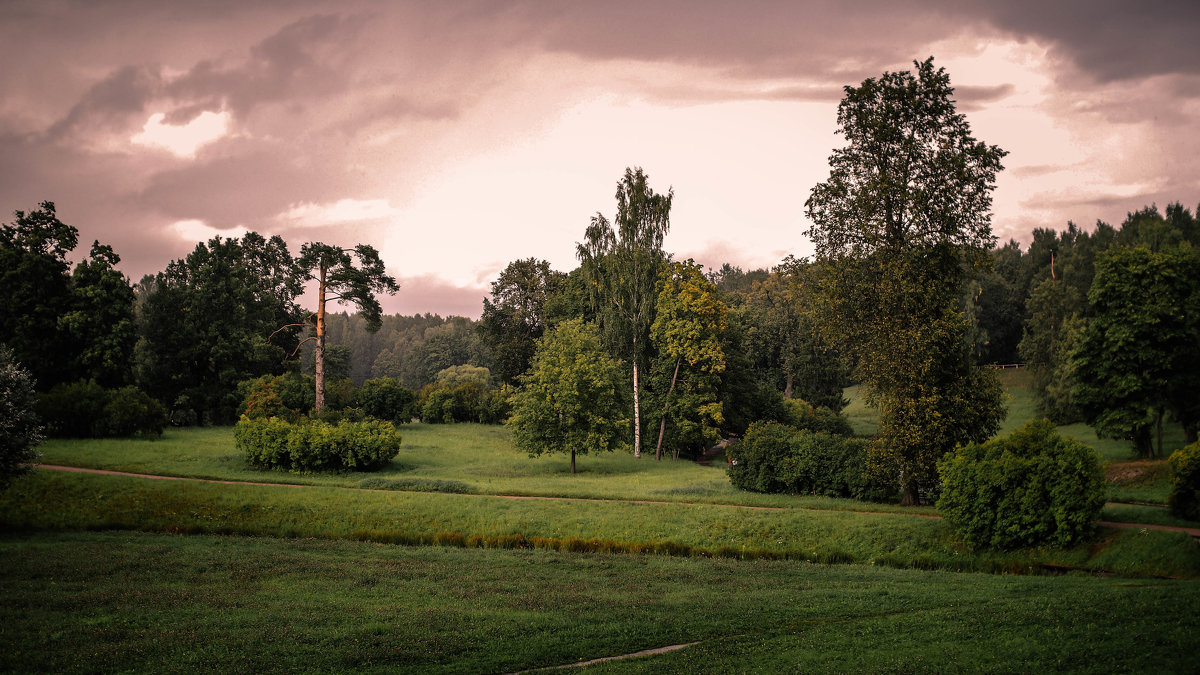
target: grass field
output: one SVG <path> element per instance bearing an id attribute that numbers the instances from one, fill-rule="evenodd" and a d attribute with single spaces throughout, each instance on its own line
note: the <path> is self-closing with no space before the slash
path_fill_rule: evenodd
<path id="1" fill-rule="evenodd" d="M 389 467 L 374 474 L 297 474 L 249 470 L 236 453 L 230 428 L 170 430 L 159 440 L 47 441 L 43 462 L 143 473 L 238 481 L 234 484 L 38 471 L 0 494 L 0 626 L 0 669 L 54 671 L 331 670 L 335 671 L 510 672 L 685 644 L 679 651 L 588 666 L 594 672 L 697 672 L 1188 671 L 1197 669 L 1200 549 L 1187 535 L 1149 529 L 1100 529 L 1095 540 L 1071 550 L 1039 549 L 997 553 L 968 551 L 931 507 L 910 508 L 826 498 L 752 494 L 732 489 L 723 468 L 615 454 L 579 457 L 579 474 L 569 475 L 565 456 L 529 458 L 513 449 L 503 428 L 467 425 L 405 425 L 402 451 Z M 1145 467 L 1103 445 L 1100 450 L 1120 470 L 1113 492 L 1152 502 L 1164 500 L 1162 462 Z M 1173 519 L 1161 505 L 1109 504 L 1102 517 L 1112 521 L 1197 526 Z M 1007 431 L 1033 416 L 1033 400 L 1018 373 L 1003 372 L 1010 395 Z M 875 414 L 852 389 L 848 414 L 860 434 L 878 424 Z"/>
<path id="2" fill-rule="evenodd" d="M 425 672 L 512 672 L 695 642 L 671 653 L 592 666 L 587 672 L 725 673 L 730 672 L 1182 672 L 1194 669 L 1200 619 L 1200 585 L 1194 581 L 1146 580 L 1133 582 L 1084 576 L 1018 577 L 760 561 L 392 546 L 356 542 L 114 533 L 49 533 L 0 536 L 1 647 L 6 667 L 25 671 L 254 672 L 296 671 Z"/>

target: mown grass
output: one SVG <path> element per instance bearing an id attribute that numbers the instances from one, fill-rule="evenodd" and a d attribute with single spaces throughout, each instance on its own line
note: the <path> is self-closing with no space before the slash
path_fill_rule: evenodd
<path id="1" fill-rule="evenodd" d="M 143 672 L 516 672 L 685 643 L 699 643 L 668 654 L 589 667 L 588 672 L 1186 672 L 1194 669 L 1200 631 L 1200 581 L 1124 580 L 1083 576 L 1015 577 L 765 561 L 399 547 L 357 542 L 198 536 L 190 537 L 108 532 L 0 535 L 0 626 L 0 648 L 6 669 L 30 672 L 134 671 Z"/>
<path id="2" fill-rule="evenodd" d="M 249 469 L 234 446 L 231 427 L 168 429 L 161 439 L 48 440 L 41 447 L 43 463 L 152 474 L 225 480 L 462 493 L 495 494 L 775 506 L 800 506 L 819 509 L 912 512 L 910 508 L 842 499 L 749 493 L 732 487 L 724 465 L 703 466 L 691 461 L 639 459 L 620 452 L 578 457 L 576 475 L 569 474 L 569 459 L 561 454 L 531 458 L 513 448 L 505 427 L 470 424 L 438 425 L 415 424 L 402 427 L 403 445 L 397 457 L 384 469 L 371 473 L 295 473 Z M 923 507 L 916 512 L 933 513 L 932 508 Z"/>
<path id="3" fill-rule="evenodd" d="M 1135 537 L 1120 533 L 1110 542 L 1111 556 L 1098 559 L 1094 547 L 1085 545 L 1070 549 L 1032 549 L 1005 553 L 968 551 L 942 519 L 913 516 L 800 509 L 752 509 L 733 506 L 564 499 L 516 499 L 492 496 L 376 491 L 325 487 L 264 486 L 142 479 L 135 477 L 64 473 L 42 470 L 17 482 L 0 497 L 0 526 L 22 530 L 123 529 L 165 532 L 357 539 L 393 543 L 488 547 L 535 547 L 568 550 L 660 553 L 697 556 L 761 557 L 953 570 L 1026 573 L 1062 569 L 1088 570 L 1136 576 L 1200 576 L 1200 548 L 1185 534 L 1154 531 Z"/>

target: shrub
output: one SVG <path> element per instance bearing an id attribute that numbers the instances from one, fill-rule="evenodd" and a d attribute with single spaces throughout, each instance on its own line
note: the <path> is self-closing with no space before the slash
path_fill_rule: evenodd
<path id="1" fill-rule="evenodd" d="M 1168 504 L 1172 513 L 1178 517 L 1190 520 L 1200 520 L 1200 443 L 1195 443 L 1174 452 L 1169 459 L 1171 470 L 1171 491 L 1168 497 Z"/>
<path id="2" fill-rule="evenodd" d="M 243 417 L 234 429 L 235 445 L 252 467 L 263 469 L 281 469 L 293 471 L 372 471 L 387 465 L 398 452 L 402 440 L 390 422 L 369 419 L 358 422 L 343 421 L 337 424 L 314 420 L 292 423 L 278 418 L 254 419 Z"/>
<path id="3" fill-rule="evenodd" d="M 455 422 L 454 414 L 456 401 L 453 393 L 447 389 L 432 388 L 425 399 L 421 411 L 421 421 L 427 423 L 451 423 Z"/>
<path id="4" fill-rule="evenodd" d="M 812 494 L 835 497 L 849 497 L 862 500 L 884 500 L 895 496 L 894 482 L 879 480 L 867 471 L 868 441 L 799 429 L 774 422 L 755 422 L 749 429 L 745 437 L 726 450 L 731 462 L 729 472 L 731 482 L 738 488 L 752 491 L 773 493 Z"/>
<path id="5" fill-rule="evenodd" d="M 365 381 L 358 394 L 358 403 L 367 415 L 379 419 L 391 421 L 395 424 L 409 423 L 416 415 L 416 396 L 414 392 L 400 384 L 397 380 L 390 378 L 379 378 Z"/>
<path id="6" fill-rule="evenodd" d="M 1104 503 L 1103 474 L 1098 456 L 1093 449 L 1077 441 L 1059 436 L 1051 422 L 1043 419 L 1030 422 L 1007 437 L 961 447 L 944 458 L 938 466 L 943 485 L 937 508 L 970 547 L 1006 549 L 1046 544 L 1068 547 L 1089 535 Z"/>
<path id="7" fill-rule="evenodd" d="M 315 404 L 315 381 L 313 377 L 293 372 L 278 376 L 265 375 L 258 378 L 242 381 L 238 386 L 238 393 L 242 396 L 241 413 L 252 418 L 281 417 L 294 421 L 312 410 Z"/>
<path id="8" fill-rule="evenodd" d="M 92 438 L 151 435 L 158 436 L 169 421 L 166 409 L 143 391 L 132 385 L 114 390 L 105 389 L 93 381 L 57 385 L 39 397 L 38 410 L 46 424 L 48 434 L 57 437 Z"/>
<path id="9" fill-rule="evenodd" d="M 35 413 L 36 399 L 33 380 L 28 371 L 15 361 L 12 351 L 0 344 L 0 489 L 6 487 L 11 480 L 29 471 L 29 464 L 38 458 L 36 447 L 41 441 L 41 426 Z"/>
<path id="10" fill-rule="evenodd" d="M 168 421 L 166 409 L 158 402 L 135 386 L 126 386 L 112 392 L 102 412 L 99 430 L 103 436 L 126 436 L 149 435 L 160 436 Z"/>
<path id="11" fill-rule="evenodd" d="M 847 419 L 842 415 L 828 408 L 822 407 L 815 407 L 800 399 L 784 399 L 784 423 L 799 429 L 825 433 L 834 435 L 851 436 L 854 432 Z"/>

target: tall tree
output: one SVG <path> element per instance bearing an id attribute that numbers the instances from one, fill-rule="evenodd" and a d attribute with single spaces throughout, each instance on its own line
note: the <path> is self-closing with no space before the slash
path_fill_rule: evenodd
<path id="1" fill-rule="evenodd" d="M 491 298 L 483 299 L 483 310 L 479 326 L 480 336 L 487 348 L 491 350 L 496 376 L 502 383 L 515 384 L 517 377 L 528 370 L 536 344 L 546 328 L 546 305 L 549 298 L 554 294 L 565 275 L 551 270 L 547 261 L 530 258 L 510 262 L 491 286 Z"/>
<path id="2" fill-rule="evenodd" d="M 783 392 L 785 398 L 796 396 L 813 405 L 840 411 L 847 403 L 843 395 L 844 388 L 848 385 L 848 370 L 842 360 L 814 329 L 807 308 L 811 305 L 813 286 L 811 280 L 814 271 L 810 265 L 789 256 L 764 279 L 755 282 L 745 297 L 743 313 L 749 324 L 746 345 L 761 377 Z"/>
<path id="3" fill-rule="evenodd" d="M 578 320 L 568 320 L 541 338 L 529 373 L 521 378 L 522 386 L 511 399 L 512 414 L 508 422 L 515 446 L 535 457 L 544 453 L 566 452 L 570 453 L 570 472 L 575 473 L 575 454 L 613 450 L 621 445 L 621 430 L 629 421 L 624 418 L 620 382 L 620 364 L 606 353 L 594 328 Z"/>
<path id="4" fill-rule="evenodd" d="M 993 241 L 990 225 L 991 196 L 1005 151 L 975 140 L 965 117 L 956 110 L 948 75 L 930 59 L 914 63 L 917 72 L 887 72 L 856 87 L 847 86 L 838 110 L 838 126 L 848 144 L 830 155 L 830 178 L 814 187 L 805 206 L 822 275 L 813 314 L 823 331 L 838 338 L 857 361 L 857 374 L 882 412 L 880 450 L 896 459 L 906 504 L 918 503 L 936 475 L 936 460 L 960 442 L 988 439 L 1002 417 L 995 374 L 976 371 L 966 341 L 967 323 L 960 311 L 964 273 L 982 264 Z M 933 419 L 941 420 L 935 430 L 922 424 Z M 961 416 L 971 411 L 969 426 Z"/>
<path id="5" fill-rule="evenodd" d="M 325 369 L 326 307 L 328 302 L 347 302 L 355 305 L 366 320 L 367 331 L 375 332 L 381 327 L 381 308 L 374 294 L 379 293 L 393 294 L 399 289 L 395 279 L 388 275 L 377 251 L 371 246 L 360 244 L 351 249 L 333 246 L 318 242 L 311 242 L 303 245 L 296 267 L 300 280 L 304 282 L 315 280 L 317 284 L 317 309 L 306 323 L 313 328 L 315 371 L 315 410 L 319 412 L 325 406 Z"/>
<path id="6" fill-rule="evenodd" d="M 699 266 L 690 260 L 683 263 L 671 263 L 663 278 L 656 303 L 656 317 L 651 327 L 650 338 L 658 353 L 656 361 L 666 367 L 654 368 L 658 380 L 665 380 L 670 371 L 669 382 L 664 392 L 660 381 L 657 389 L 662 402 L 655 453 L 656 460 L 661 460 L 663 441 L 669 417 L 676 426 L 686 426 L 696 433 L 689 434 L 692 440 L 711 442 L 717 439 L 723 419 L 717 388 L 726 365 L 722 337 L 727 327 L 728 308 L 720 299 L 715 285 L 705 278 Z M 687 405 L 680 407 L 672 397 L 680 380 L 681 368 L 683 372 Z M 679 457 L 677 445 L 673 456 Z"/>
<path id="7" fill-rule="evenodd" d="M 298 323 L 301 319 L 295 299 L 303 288 L 294 276 L 293 261 L 285 242 L 277 236 L 267 239 L 252 231 L 239 239 L 216 237 L 200 244 L 185 258 L 171 262 L 164 271 L 138 284 L 138 341 L 135 351 L 135 373 L 139 386 L 171 408 L 177 423 L 210 421 L 218 423 L 234 421 L 241 397 L 237 393 L 237 382 L 262 375 L 283 373 L 285 360 L 299 342 L 295 330 L 286 330 L 269 341 L 265 337 L 278 326 Z"/>
<path id="8" fill-rule="evenodd" d="M 111 247 L 95 241 L 92 246 L 89 258 L 78 264 L 72 275 L 74 301 L 72 311 L 59 318 L 59 326 L 70 334 L 76 346 L 73 367 L 76 379 L 90 379 L 105 387 L 117 388 L 129 383 L 132 378 L 131 362 L 137 338 L 134 320 L 134 291 L 125 275 L 115 268 L 120 258 Z"/>
<path id="9" fill-rule="evenodd" d="M 657 194 L 649 187 L 648 179 L 641 168 L 627 169 L 616 190 L 617 210 L 612 224 L 600 212 L 595 215 L 585 233 L 585 241 L 577 245 L 577 255 L 591 291 L 592 302 L 604 331 L 617 346 L 632 368 L 633 444 L 635 458 L 641 455 L 641 424 L 640 400 L 642 385 L 639 378 L 648 358 L 649 331 L 653 322 L 658 279 L 668 259 L 661 246 L 668 229 L 673 190 L 669 189 L 666 195 Z"/>
<path id="10" fill-rule="evenodd" d="M 5 309 L 5 320 L 0 322 L 0 342 L 7 343 L 22 366 L 32 373 L 40 390 L 48 390 L 57 384 L 73 380 L 71 355 L 75 350 L 67 332 L 59 329 L 59 319 L 71 311 L 74 300 L 71 287 L 70 266 L 66 256 L 77 246 L 78 230 L 58 219 L 54 202 L 44 201 L 32 212 L 16 211 L 14 222 L 0 226 L 0 303 Z"/>

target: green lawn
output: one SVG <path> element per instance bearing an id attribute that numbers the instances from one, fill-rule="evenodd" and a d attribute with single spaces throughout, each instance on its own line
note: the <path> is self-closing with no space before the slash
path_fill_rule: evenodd
<path id="1" fill-rule="evenodd" d="M 0 535 L 0 646 L 5 670 L 56 672 L 336 671 L 367 672 L 513 672 L 696 642 L 671 653 L 589 667 L 588 672 L 1123 672 L 1183 672 L 1195 669 L 1200 630 L 1200 581 L 997 576 L 792 562 L 391 546 L 359 542 L 123 533 L 46 533 Z"/>

